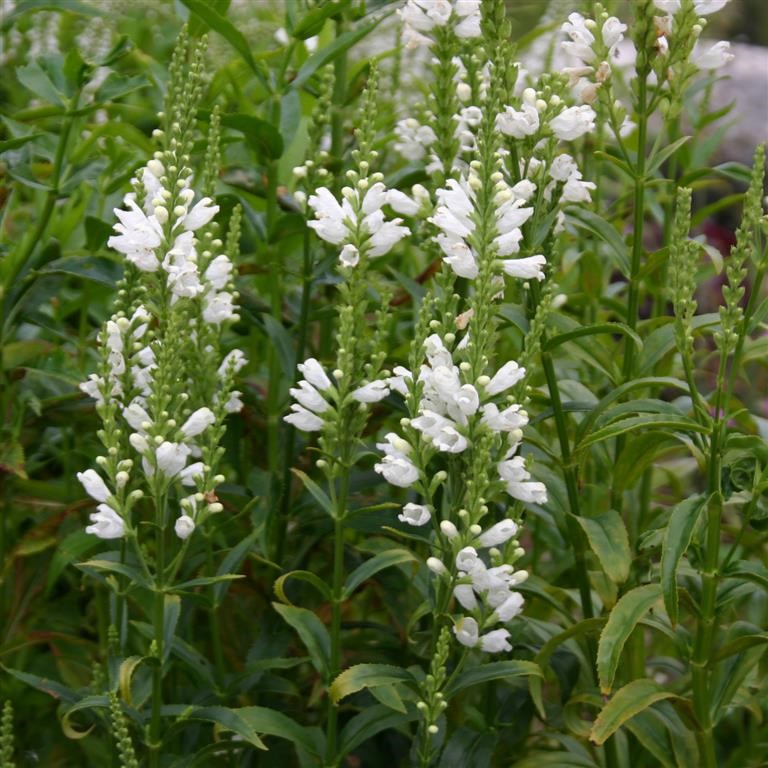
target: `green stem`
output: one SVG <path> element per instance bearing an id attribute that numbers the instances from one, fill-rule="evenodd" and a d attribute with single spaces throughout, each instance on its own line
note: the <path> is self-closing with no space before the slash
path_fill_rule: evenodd
<path id="1" fill-rule="evenodd" d="M 338 492 L 335 498 L 334 517 L 333 563 L 330 640 L 330 651 L 329 684 L 340 674 L 342 645 L 341 640 L 341 611 L 343 600 L 344 570 L 344 524 L 346 516 L 350 481 L 350 470 L 346 460 L 346 455 L 350 451 L 344 450 L 345 458 L 342 465 L 343 469 Z M 328 697 L 325 768 L 336 768 L 339 764 L 341 756 L 337 752 L 338 708 Z"/>
<path id="2" fill-rule="evenodd" d="M 346 52 L 336 57 L 334 65 L 334 83 L 332 105 L 331 128 L 331 154 L 333 161 L 341 165 L 344 145 L 344 115 L 347 92 L 347 58 Z M 344 33 L 345 23 L 342 13 L 336 21 L 335 29 L 336 40 Z"/>
<path id="3" fill-rule="evenodd" d="M 162 493 L 157 497 L 156 508 L 157 541 L 156 562 L 156 580 L 153 611 L 154 649 L 157 662 L 153 669 L 151 718 L 149 730 L 149 768 L 158 768 L 162 741 L 161 736 L 161 722 L 164 639 L 164 600 L 165 542 L 166 494 Z"/>

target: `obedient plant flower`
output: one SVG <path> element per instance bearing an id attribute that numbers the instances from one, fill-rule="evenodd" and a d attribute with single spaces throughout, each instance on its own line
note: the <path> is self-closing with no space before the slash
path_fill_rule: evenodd
<path id="1" fill-rule="evenodd" d="M 403 22 L 403 39 L 406 47 L 430 46 L 433 40 L 425 34 L 430 32 L 436 27 L 443 27 L 451 24 L 457 37 L 466 39 L 479 37 L 481 33 L 480 24 L 481 16 L 480 12 L 481 0 L 407 0 L 405 6 L 397 12 Z"/>
<path id="2" fill-rule="evenodd" d="M 730 43 L 726 41 L 720 41 L 715 43 L 708 48 L 699 41 L 697 41 L 690 55 L 690 62 L 700 69 L 705 70 L 717 70 L 724 66 L 734 59 L 734 55 L 730 51 Z"/>
<path id="3" fill-rule="evenodd" d="M 165 145 L 136 175 L 133 192 L 126 195 L 109 246 L 125 256 L 126 277 L 117 296 L 115 311 L 99 335 L 101 366 L 80 388 L 95 400 L 104 428 L 98 433 L 108 453 L 97 460 L 103 475 L 91 469 L 77 474 L 87 493 L 100 503 L 87 531 L 105 539 L 137 534 L 134 506 L 145 495 L 158 504 L 173 488 L 192 487 L 208 502 L 189 507 L 174 525 L 179 538 L 187 538 L 207 515 L 222 510 L 213 491 L 224 478 L 214 470 L 223 453 L 219 446 L 227 414 L 240 409 L 241 401 L 231 385 L 246 359 L 237 349 L 223 358 L 219 351 L 222 325 L 237 318 L 232 259 L 238 248 L 240 210 L 231 216 L 227 246 L 217 237 L 218 227 L 213 220 L 219 210 L 210 193 L 197 193 L 189 160 L 195 135 L 191 120 L 197 111 L 188 99 L 199 98 L 199 67 L 191 77 L 191 97 L 170 105 L 165 131 L 156 132 Z M 218 120 L 212 116 L 208 164 L 218 155 Z M 217 178 L 212 166 L 206 169 L 205 178 Z M 134 469 L 134 457 L 140 458 L 141 472 Z"/>

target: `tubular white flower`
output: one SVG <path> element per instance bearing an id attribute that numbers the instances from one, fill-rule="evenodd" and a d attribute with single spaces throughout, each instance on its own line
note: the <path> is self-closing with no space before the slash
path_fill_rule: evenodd
<path id="1" fill-rule="evenodd" d="M 182 224 L 183 228 L 188 231 L 194 231 L 204 226 L 210 222 L 219 210 L 219 206 L 214 204 L 210 197 L 204 197 L 196 203 L 194 207 L 183 217 Z"/>
<path id="2" fill-rule="evenodd" d="M 497 653 L 512 650 L 512 646 L 508 641 L 509 631 L 505 629 L 497 629 L 483 635 L 479 640 L 481 650 L 490 653 Z"/>
<path id="3" fill-rule="evenodd" d="M 201 407 L 192 413 L 181 427 L 182 432 L 187 439 L 199 435 L 206 429 L 214 423 L 216 419 L 214 413 L 207 407 Z"/>
<path id="4" fill-rule="evenodd" d="M 509 621 L 521 613 L 524 605 L 524 597 L 518 592 L 510 592 L 506 600 L 500 605 L 495 608 L 495 613 L 499 621 L 504 622 Z"/>
<path id="5" fill-rule="evenodd" d="M 129 437 L 129 442 L 131 445 L 139 454 L 144 455 L 149 451 L 149 443 L 144 435 L 137 433 L 132 433 Z"/>
<path id="6" fill-rule="evenodd" d="M 85 491 L 90 497 L 99 502 L 106 502 L 111 494 L 109 489 L 99 474 L 94 469 L 88 469 L 84 472 L 78 472 L 76 476 L 83 486 Z"/>
<path id="7" fill-rule="evenodd" d="M 339 256 L 339 260 L 342 266 L 347 267 L 354 267 L 358 265 L 360 258 L 360 253 L 358 248 L 354 245 L 348 242 L 342 249 Z"/>
<path id="8" fill-rule="evenodd" d="M 385 381 L 373 381 L 354 390 L 351 395 L 355 400 L 361 403 L 371 403 L 378 402 L 388 396 L 389 392 L 389 387 Z"/>
<path id="9" fill-rule="evenodd" d="M 210 263 L 206 269 L 204 275 L 205 279 L 211 286 L 217 290 L 223 289 L 231 279 L 233 268 L 232 262 L 226 255 L 222 254 L 215 257 Z"/>
<path id="10" fill-rule="evenodd" d="M 475 647 L 479 641 L 479 628 L 476 620 L 471 617 L 462 617 L 459 621 L 454 624 L 453 631 L 459 643 L 467 647 Z"/>
<path id="11" fill-rule="evenodd" d="M 235 308 L 232 294 L 228 292 L 215 292 L 209 291 L 206 295 L 204 300 L 203 317 L 205 321 L 214 325 L 218 325 L 226 321 L 233 319 L 235 312 Z"/>
<path id="12" fill-rule="evenodd" d="M 501 261 L 502 269 L 507 275 L 521 279 L 535 279 L 539 281 L 543 280 L 545 275 L 542 269 L 546 263 L 546 258 L 542 255 L 535 255 L 529 257 L 514 259 L 506 259 Z"/>
<path id="13" fill-rule="evenodd" d="M 702 70 L 714 70 L 723 67 L 736 57 L 730 51 L 730 43 L 726 41 L 720 41 L 715 43 L 705 50 L 703 46 L 697 40 L 690 55 L 690 62 Z"/>
<path id="14" fill-rule="evenodd" d="M 180 471 L 179 475 L 182 485 L 187 486 L 192 486 L 196 485 L 196 479 L 204 476 L 205 468 L 203 462 L 198 461 L 188 465 Z"/>
<path id="15" fill-rule="evenodd" d="M 158 447 L 155 453 L 155 458 L 158 470 L 168 477 L 174 477 L 182 471 L 191 452 L 189 447 L 181 443 L 177 443 L 168 441 L 164 441 Z"/>
<path id="16" fill-rule="evenodd" d="M 468 584 L 458 584 L 453 591 L 453 595 L 462 607 L 466 610 L 474 610 L 477 608 L 478 604 L 472 585 Z"/>
<path id="17" fill-rule="evenodd" d="M 306 380 L 303 380 L 298 383 L 298 388 L 290 388 L 289 392 L 296 401 L 307 409 L 315 413 L 319 414 L 324 412 L 330 408 L 328 402 L 320 394 L 315 387 Z"/>
<path id="18" fill-rule="evenodd" d="M 455 427 L 449 426 L 442 426 L 433 439 L 433 444 L 439 451 L 455 454 L 463 452 L 467 448 L 469 444 L 467 440 Z"/>
<path id="19" fill-rule="evenodd" d="M 296 365 L 299 371 L 310 384 L 320 391 L 324 392 L 332 387 L 332 383 L 321 364 L 314 358 L 309 358 L 303 362 Z"/>
<path id="20" fill-rule="evenodd" d="M 524 103 L 520 111 L 516 110 L 512 107 L 507 105 L 502 113 L 498 114 L 496 120 L 496 127 L 503 134 L 517 139 L 521 139 L 534 134 L 539 130 L 540 124 L 539 112 L 534 105 Z"/>
<path id="21" fill-rule="evenodd" d="M 468 573 L 479 563 L 483 563 L 479 559 L 475 548 L 470 546 L 465 546 L 456 555 L 455 563 L 458 570 Z"/>
<path id="22" fill-rule="evenodd" d="M 174 525 L 174 529 L 176 534 L 180 539 L 185 540 L 192 534 L 196 527 L 193 519 L 189 515 L 183 514 L 177 518 Z"/>
<path id="23" fill-rule="evenodd" d="M 522 429 L 528 422 L 527 412 L 521 411 L 520 405 L 512 405 L 503 411 L 499 411 L 498 407 L 492 403 L 488 403 L 483 406 L 482 411 L 483 412 L 482 423 L 486 424 L 489 428 L 497 432 L 510 432 L 513 430 Z"/>
<path id="24" fill-rule="evenodd" d="M 517 524 L 511 519 L 506 519 L 495 524 L 481 534 L 478 538 L 483 547 L 493 547 L 505 543 L 516 535 L 518 528 Z"/>
<path id="25" fill-rule="evenodd" d="M 567 108 L 551 119 L 549 125 L 556 137 L 561 140 L 574 140 L 595 129 L 595 122 L 596 114 L 592 107 L 584 105 Z"/>
<path id="26" fill-rule="evenodd" d="M 147 216 L 137 204 L 131 195 L 126 195 L 123 202 L 130 210 L 113 209 L 120 222 L 113 227 L 119 234 L 108 239 L 107 246 L 117 251 L 124 254 L 127 260 L 134 264 L 138 269 L 148 272 L 155 272 L 159 267 L 160 263 L 154 252 L 163 242 L 163 230 L 155 215 Z"/>
<path id="27" fill-rule="evenodd" d="M 385 442 L 376 444 L 377 448 L 382 451 L 385 455 L 404 458 L 411 452 L 411 447 L 408 442 L 395 433 L 390 432 L 385 435 Z"/>
<path id="28" fill-rule="evenodd" d="M 247 363 L 247 359 L 242 351 L 238 349 L 234 349 L 227 354 L 220 365 L 217 372 L 218 377 L 222 378 L 227 372 L 231 370 L 233 374 L 238 373 Z"/>
<path id="29" fill-rule="evenodd" d="M 296 403 L 291 405 L 291 413 L 285 416 L 283 420 L 288 423 L 303 431 L 309 432 L 321 430 L 325 424 L 324 420 L 301 405 Z"/>
<path id="30" fill-rule="evenodd" d="M 406 458 L 401 456 L 384 455 L 381 462 L 374 464 L 374 470 L 380 474 L 391 484 L 400 487 L 409 487 L 418 480 L 419 476 L 418 470 L 415 465 Z"/>
<path id="31" fill-rule="evenodd" d="M 426 154 L 428 149 L 437 139 L 436 135 L 431 127 L 421 124 L 412 117 L 398 121 L 395 127 L 395 134 L 397 139 L 393 148 L 407 160 L 412 161 L 421 160 Z"/>
<path id="32" fill-rule="evenodd" d="M 416 527 L 425 525 L 431 520 L 431 510 L 429 506 L 412 503 L 406 503 L 402 509 L 402 513 L 398 515 L 398 519 L 402 522 Z"/>
<path id="33" fill-rule="evenodd" d="M 389 189 L 386 194 L 386 203 L 395 211 L 403 215 L 414 216 L 421 210 L 421 204 L 411 198 L 400 190 L 394 189 Z"/>
<path id="34" fill-rule="evenodd" d="M 496 373 L 485 387 L 485 392 L 489 395 L 496 395 L 508 389 L 518 383 L 525 376 L 525 368 L 520 368 L 515 361 L 508 361 Z"/>
<path id="35" fill-rule="evenodd" d="M 102 503 L 97 506 L 97 512 L 90 514 L 89 517 L 93 524 L 86 527 L 86 533 L 95 535 L 102 539 L 115 539 L 123 537 L 125 530 L 124 520 L 120 516 L 112 507 Z"/>

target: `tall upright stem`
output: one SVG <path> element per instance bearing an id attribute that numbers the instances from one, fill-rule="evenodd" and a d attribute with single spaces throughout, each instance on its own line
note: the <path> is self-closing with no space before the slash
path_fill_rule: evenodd
<path id="1" fill-rule="evenodd" d="M 164 590 L 165 582 L 165 534 L 167 494 L 164 492 L 156 496 L 156 514 L 157 536 L 155 590 L 153 612 L 153 623 L 155 654 L 157 662 L 153 669 L 151 718 L 149 732 L 149 768 L 158 768 L 162 741 L 161 734 L 161 723 L 163 664 L 164 648 L 164 618 L 165 596 Z"/>

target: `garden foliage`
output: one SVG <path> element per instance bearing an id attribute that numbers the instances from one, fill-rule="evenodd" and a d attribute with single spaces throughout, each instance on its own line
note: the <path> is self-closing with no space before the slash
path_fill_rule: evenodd
<path id="1" fill-rule="evenodd" d="M 765 148 L 756 148 L 752 168 L 722 157 L 729 110 L 712 108 L 713 84 L 732 57 L 728 43 L 707 40 L 707 22 L 728 0 L 646 0 L 542 6 L 532 25 L 504 0 L 330 1 L 179 0 L 173 3 L 5 0 L 0 28 L 3 67 L 0 121 L 0 627 L 0 768 L 15 766 L 483 766 L 759 766 L 766 750 L 768 419 L 765 407 L 768 223 L 764 210 Z"/>

